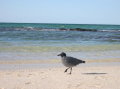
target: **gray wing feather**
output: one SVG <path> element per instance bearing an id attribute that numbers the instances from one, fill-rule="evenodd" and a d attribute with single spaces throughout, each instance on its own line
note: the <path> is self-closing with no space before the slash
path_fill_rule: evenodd
<path id="1" fill-rule="evenodd" d="M 82 63 L 82 60 L 80 60 L 76 58 L 70 57 L 66 57 L 67 64 L 68 63 L 72 65 L 79 65 L 77 64 Z"/>

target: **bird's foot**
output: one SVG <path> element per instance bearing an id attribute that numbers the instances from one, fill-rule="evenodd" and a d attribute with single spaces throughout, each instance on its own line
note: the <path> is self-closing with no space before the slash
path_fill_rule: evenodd
<path id="1" fill-rule="evenodd" d="M 64 72 L 64 73 L 67 72 L 67 68 Z"/>

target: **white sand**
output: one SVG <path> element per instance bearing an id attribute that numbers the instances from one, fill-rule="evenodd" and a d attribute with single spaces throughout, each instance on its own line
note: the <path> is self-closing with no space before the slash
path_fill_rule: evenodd
<path id="1" fill-rule="evenodd" d="M 64 73 L 65 67 L 61 68 L 47 68 L 35 69 L 11 70 L 0 70 L 0 89 L 120 89 L 120 66 L 104 66 L 94 67 L 96 66 L 88 67 L 78 67 L 80 66 L 73 68 L 73 73 L 70 75 L 66 73 Z"/>

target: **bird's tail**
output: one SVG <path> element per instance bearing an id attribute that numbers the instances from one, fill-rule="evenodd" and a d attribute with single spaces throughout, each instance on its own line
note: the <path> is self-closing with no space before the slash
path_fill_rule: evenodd
<path id="1" fill-rule="evenodd" d="M 85 63 L 85 61 L 81 61 L 84 63 Z"/>

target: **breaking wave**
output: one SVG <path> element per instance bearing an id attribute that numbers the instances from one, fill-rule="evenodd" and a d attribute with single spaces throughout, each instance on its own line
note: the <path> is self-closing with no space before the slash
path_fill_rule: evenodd
<path id="1" fill-rule="evenodd" d="M 8 27 L 2 27 L 1 29 L 0 27 L 0 31 L 85 31 L 98 32 L 120 32 L 120 30 L 118 29 L 100 29 L 102 30 L 98 29 L 91 29 L 77 28 L 72 29 L 60 28 L 54 29 L 46 28 L 42 28 L 28 27 L 12 27 L 6 28 Z"/>

